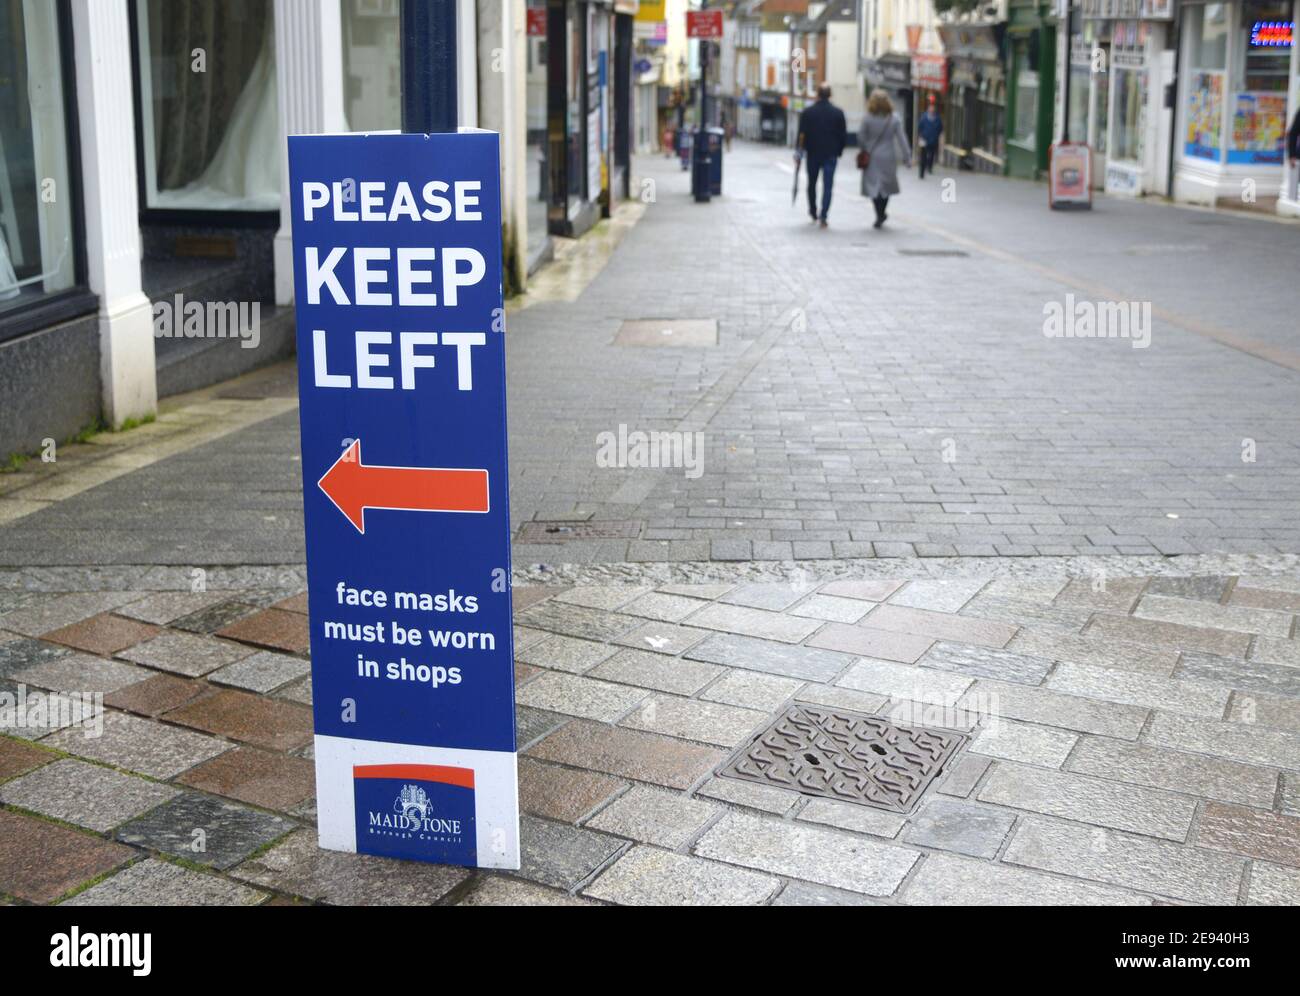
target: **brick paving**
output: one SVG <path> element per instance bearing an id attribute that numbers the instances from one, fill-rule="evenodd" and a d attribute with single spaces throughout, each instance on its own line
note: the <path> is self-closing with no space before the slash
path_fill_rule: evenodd
<path id="1" fill-rule="evenodd" d="M 515 636 L 524 667 L 518 688 L 523 867 L 516 873 L 480 872 L 320 851 L 315 842 L 309 717 L 301 686 L 308 654 L 262 649 L 285 615 L 305 608 L 300 581 L 236 570 L 212 594 L 274 614 L 214 638 L 173 629 L 191 603 L 148 588 L 169 578 L 146 568 L 76 572 L 66 580 L 119 584 L 134 594 L 107 611 L 93 592 L 63 591 L 46 571 L 4 575 L 5 590 L 32 594 L 10 617 L 51 627 L 33 637 L 0 631 L 11 665 L 4 690 L 107 693 L 98 735 L 92 722 L 0 730 L 0 899 L 12 903 L 249 905 L 273 902 L 441 904 L 1013 904 L 1300 904 L 1300 687 L 1296 682 L 1297 576 L 1110 577 L 1101 582 L 993 577 L 751 581 L 736 567 L 731 581 L 518 586 Z M 794 702 L 882 716 L 894 722 L 958 731 L 968 737 L 909 811 L 897 813 L 719 775 L 734 755 Z M 72 652 L 49 641 L 66 626 L 69 605 L 107 632 L 146 613 L 166 654 Z M 213 644 L 232 662 L 212 668 Z"/>

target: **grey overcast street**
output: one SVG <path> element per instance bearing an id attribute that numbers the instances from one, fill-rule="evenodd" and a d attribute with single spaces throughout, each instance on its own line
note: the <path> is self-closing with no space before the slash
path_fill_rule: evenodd
<path id="1" fill-rule="evenodd" d="M 1300 57 L 1290 40 L 1300 0 L 1001 0 L 551 0 L 535 3 L 52 0 L 0 12 L 0 521 L 0 907 L 54 907 L 12 945 L 55 968 L 84 966 L 117 936 L 153 938 L 160 982 L 209 957 L 188 931 L 244 929 L 120 907 L 385 906 L 861 906 L 880 907 L 1121 906 L 1073 933 L 1056 918 L 938 910 L 924 923 L 869 925 L 913 964 L 987 961 L 1024 980 L 1050 955 L 1064 973 L 1137 967 L 1282 970 L 1295 956 L 1244 907 L 1300 906 Z M 343 921 L 318 932 L 304 972 L 382 960 L 387 984 L 440 979 L 422 922 L 399 930 Z M 228 962 L 262 982 L 241 941 Z"/>

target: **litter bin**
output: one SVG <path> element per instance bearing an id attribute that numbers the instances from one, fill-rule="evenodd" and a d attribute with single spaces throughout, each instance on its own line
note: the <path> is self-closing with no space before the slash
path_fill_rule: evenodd
<path id="1" fill-rule="evenodd" d="M 722 128 L 710 127 L 701 132 L 697 130 L 694 135 L 694 145 L 695 153 L 692 159 L 691 191 L 696 201 L 705 202 L 712 196 L 721 194 L 722 164 L 723 147 L 725 134 Z"/>
<path id="2" fill-rule="evenodd" d="M 725 130 L 715 126 L 708 129 L 709 171 L 709 177 L 710 191 L 713 196 L 720 196 L 722 191 L 723 154 L 725 137 Z"/>
<path id="3" fill-rule="evenodd" d="M 692 138 L 691 177 L 691 193 L 696 202 L 708 202 L 711 196 L 710 171 L 710 135 L 694 128 Z"/>

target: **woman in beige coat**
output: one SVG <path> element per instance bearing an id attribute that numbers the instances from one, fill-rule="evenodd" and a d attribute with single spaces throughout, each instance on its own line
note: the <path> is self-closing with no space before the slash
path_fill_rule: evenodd
<path id="1" fill-rule="evenodd" d="M 911 149 L 901 121 L 895 113 L 888 95 L 883 90 L 875 89 L 868 98 L 867 111 L 858 130 L 858 149 L 868 153 L 868 165 L 862 172 L 861 186 L 863 195 L 872 199 L 876 214 L 875 228 L 880 228 L 886 219 L 886 208 L 890 196 L 899 193 L 897 173 L 900 156 L 907 166 L 911 166 Z"/>

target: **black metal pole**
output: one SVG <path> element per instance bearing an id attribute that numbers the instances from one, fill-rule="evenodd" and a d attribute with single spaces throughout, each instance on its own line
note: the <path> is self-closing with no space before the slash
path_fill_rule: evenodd
<path id="1" fill-rule="evenodd" d="M 702 38 L 698 42 L 700 72 L 699 87 L 699 123 L 692 152 L 692 190 L 695 202 L 707 202 L 711 199 L 710 168 L 711 163 L 707 117 L 708 70 L 710 58 L 709 41 Z"/>
<path id="2" fill-rule="evenodd" d="M 456 0 L 400 0 L 400 65 L 402 106 L 401 131 L 421 133 L 455 132 L 458 125 Z"/>
<path id="3" fill-rule="evenodd" d="M 699 44 L 700 80 L 700 128 L 702 132 L 708 125 L 708 76 L 710 64 L 711 48 L 711 42 L 707 39 L 700 39 Z"/>
<path id="4" fill-rule="evenodd" d="M 1065 12 L 1064 25 L 1065 41 L 1063 101 L 1062 130 L 1062 144 L 1070 143 L 1070 99 L 1072 68 L 1072 41 L 1073 7 L 1070 0 L 1065 0 Z M 1085 125 L 1085 142 L 1086 140 L 1086 123 Z"/>

